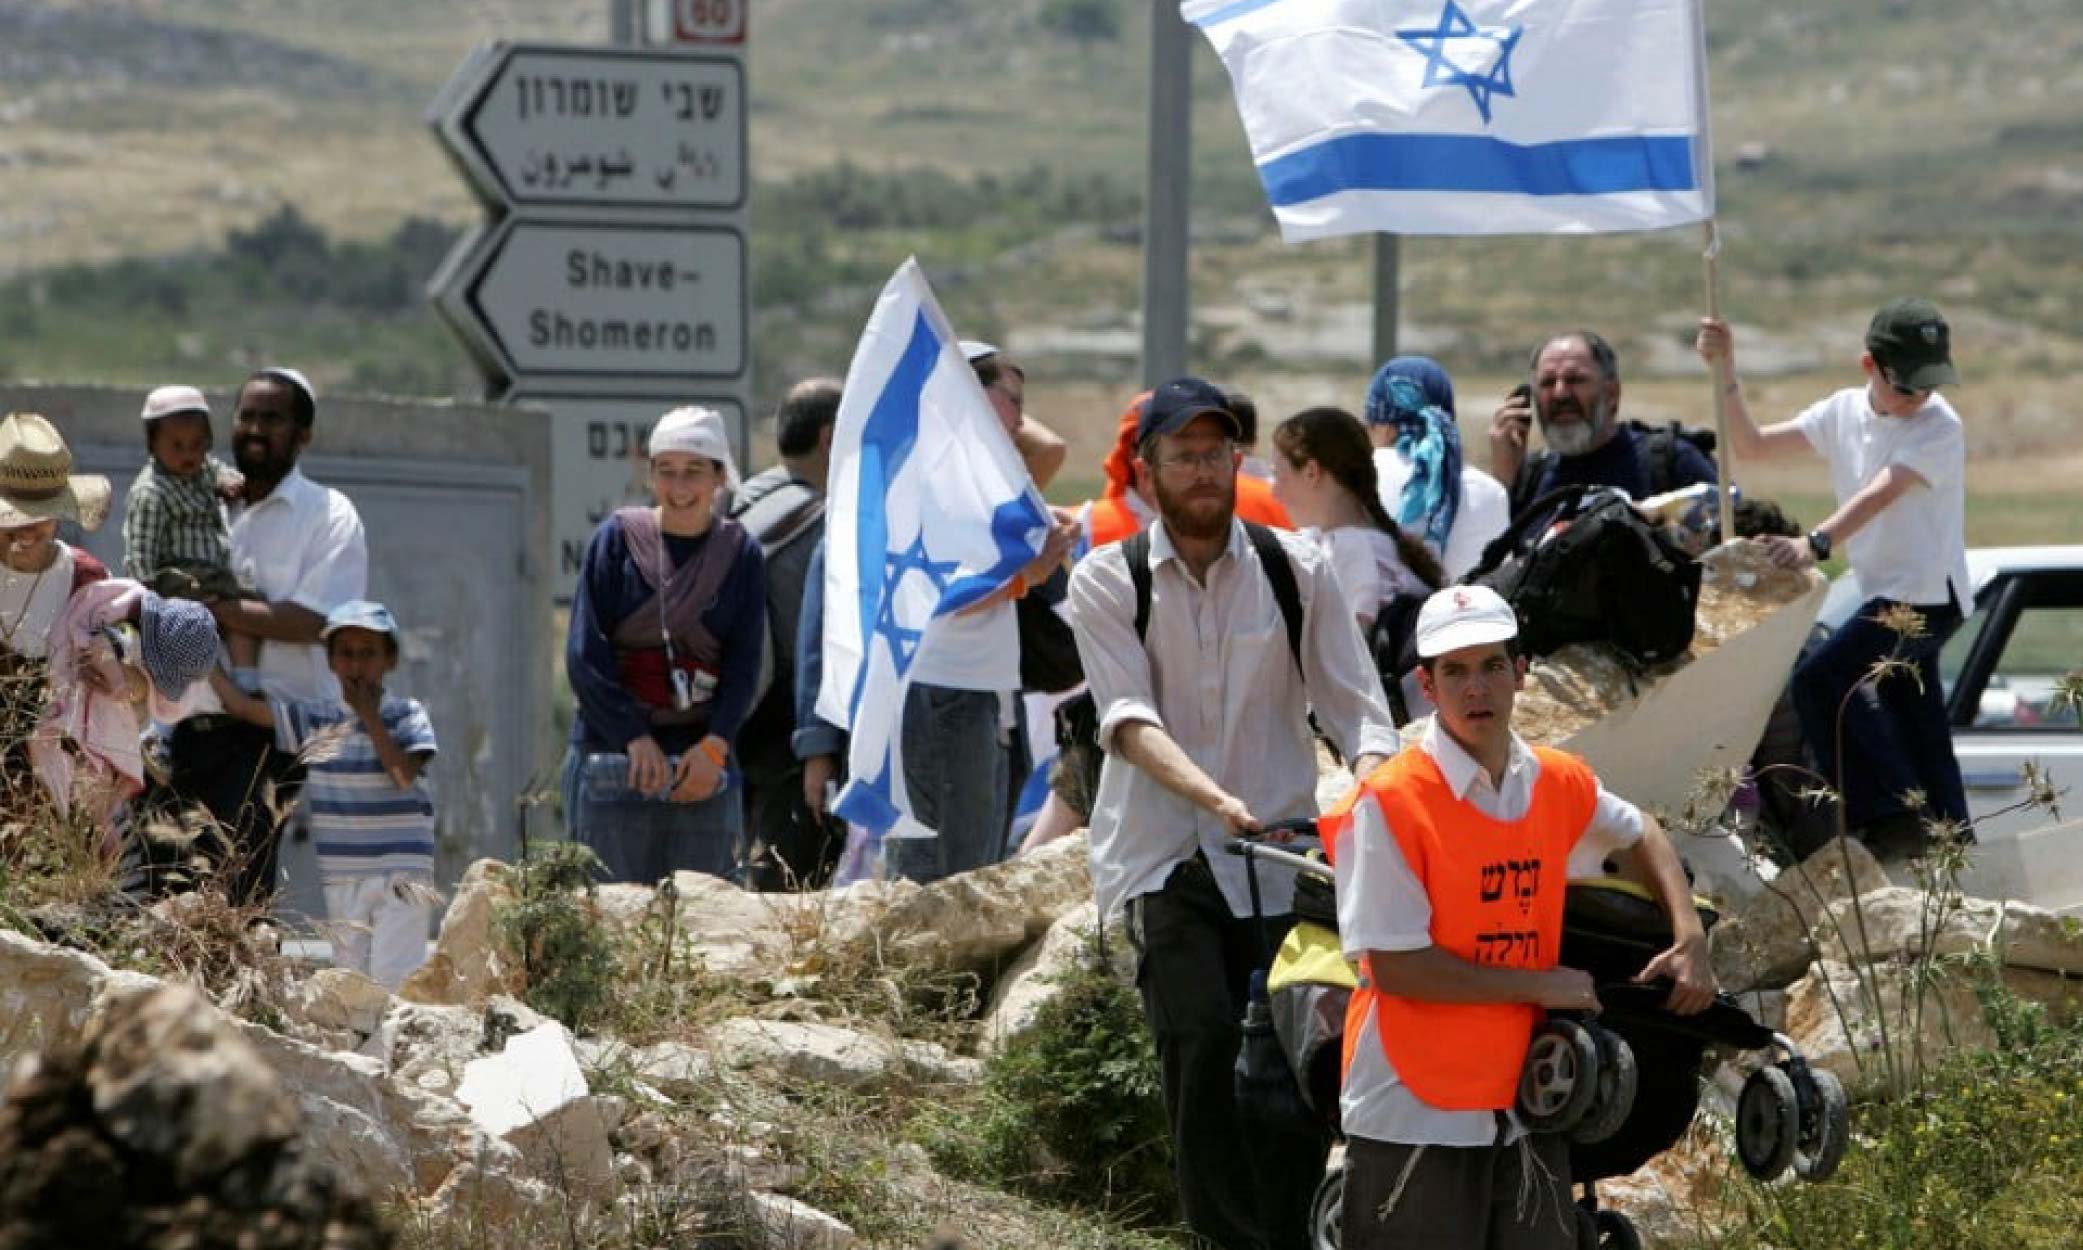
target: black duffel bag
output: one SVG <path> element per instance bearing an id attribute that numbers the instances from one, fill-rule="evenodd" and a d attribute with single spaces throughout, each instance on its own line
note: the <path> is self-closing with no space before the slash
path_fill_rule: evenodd
<path id="1" fill-rule="evenodd" d="M 1487 548 L 1479 565 L 1465 580 L 1493 588 L 1512 606 L 1518 617 L 1522 650 L 1533 656 L 1546 655 L 1571 642 L 1607 642 L 1639 668 L 1676 660 L 1691 646 L 1701 579 L 1701 567 L 1655 524 L 1638 512 L 1624 492 L 1605 487 L 1578 485 L 1555 490 L 1535 501 Z"/>

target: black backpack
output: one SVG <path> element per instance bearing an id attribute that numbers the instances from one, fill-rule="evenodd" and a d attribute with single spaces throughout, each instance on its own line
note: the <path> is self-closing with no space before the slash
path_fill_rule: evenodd
<path id="1" fill-rule="evenodd" d="M 1689 648 L 1694 632 L 1701 568 L 1658 527 L 1638 513 L 1625 493 L 1612 488 L 1576 484 L 1538 498 L 1485 551 L 1482 561 L 1465 581 L 1492 587 L 1512 606 L 1518 617 L 1522 650 L 1534 656 L 1545 655 L 1573 642 L 1609 642 L 1638 668 L 1673 661 Z"/>
<path id="2" fill-rule="evenodd" d="M 1072 628 L 1056 609 L 1067 595 L 1068 571 L 1059 567 L 1045 580 L 1015 602 L 1020 654 L 1020 679 L 1022 691 L 1057 693 L 1073 688 L 1085 679 Z"/>
<path id="3" fill-rule="evenodd" d="M 1402 691 L 1402 680 L 1419 662 L 1415 647 L 1416 621 L 1428 594 L 1400 593 L 1391 596 L 1380 604 L 1365 639 L 1395 724 L 1399 729 L 1412 718 Z"/>
<path id="4" fill-rule="evenodd" d="M 1648 493 L 1652 495 L 1665 493 L 1678 487 L 1679 443 L 1690 443 L 1712 462 L 1717 445 L 1716 434 L 1710 430 L 1686 427 L 1675 421 L 1654 425 L 1631 419 L 1624 423 L 1637 439 L 1640 454 L 1648 473 Z M 1556 453 L 1543 447 L 1526 455 L 1509 486 L 1509 505 L 1514 518 L 1523 515 L 1534 502 L 1541 482 Z"/>

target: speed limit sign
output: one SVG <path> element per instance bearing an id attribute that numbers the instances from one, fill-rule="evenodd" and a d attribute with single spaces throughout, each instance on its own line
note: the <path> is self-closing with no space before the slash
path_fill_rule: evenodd
<path id="1" fill-rule="evenodd" d="M 701 44 L 742 44 L 745 38 L 746 0 L 648 0 L 647 33 L 652 44 L 682 43 Z"/>

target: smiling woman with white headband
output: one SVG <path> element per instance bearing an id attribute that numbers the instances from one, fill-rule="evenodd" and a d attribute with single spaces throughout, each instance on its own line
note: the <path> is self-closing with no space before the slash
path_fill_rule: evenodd
<path id="1" fill-rule="evenodd" d="M 742 785 L 732 760 L 734 739 L 755 697 L 765 636 L 764 564 L 759 545 L 717 509 L 718 493 L 739 483 L 722 416 L 713 409 L 686 406 L 661 416 L 649 438 L 649 482 L 655 505 L 619 509 L 602 523 L 588 546 L 578 577 L 567 644 L 567 671 L 578 705 L 562 790 L 571 834 L 601 856 L 609 880 L 651 883 L 682 869 L 730 878 L 736 871 L 742 820 Z"/>

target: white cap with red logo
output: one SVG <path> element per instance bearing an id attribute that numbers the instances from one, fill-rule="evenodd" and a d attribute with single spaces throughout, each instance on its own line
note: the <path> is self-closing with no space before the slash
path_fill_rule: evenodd
<path id="1" fill-rule="evenodd" d="M 1478 585 L 1448 587 L 1432 594 L 1421 607 L 1416 626 L 1416 649 L 1419 656 L 1428 659 L 1468 647 L 1509 640 L 1518 634 L 1518 624 L 1512 608 L 1493 589 Z"/>

